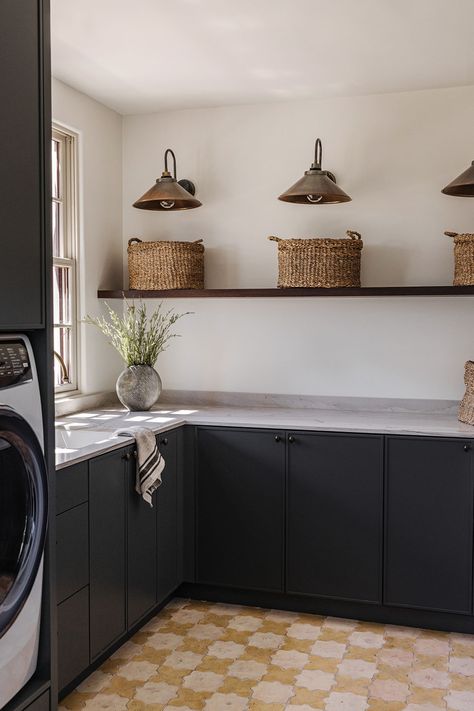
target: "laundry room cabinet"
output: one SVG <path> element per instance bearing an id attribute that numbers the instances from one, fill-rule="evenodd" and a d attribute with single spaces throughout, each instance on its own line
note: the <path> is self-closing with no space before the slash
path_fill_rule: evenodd
<path id="1" fill-rule="evenodd" d="M 44 288 L 47 250 L 44 241 L 49 238 L 45 209 L 50 210 L 50 189 L 51 179 L 50 164 L 46 134 L 50 135 L 51 127 L 49 92 L 49 67 L 44 67 L 41 59 L 43 51 L 43 3 L 36 0 L 1 0 L 0 5 L 0 94 L 2 98 L 0 114 L 1 157 L 0 164 L 0 222 L 2 231 L 0 265 L 0 328 L 16 330 L 41 327 L 45 320 L 45 305 Z"/>
<path id="2" fill-rule="evenodd" d="M 283 433 L 269 430 L 252 430 L 228 428 L 201 427 L 197 429 L 196 506 L 196 560 L 197 582 L 203 584 L 283 592 L 285 462 L 285 442 Z"/>
<path id="3" fill-rule="evenodd" d="M 185 592 L 205 595 L 258 605 L 275 605 L 276 599 L 268 594 L 283 593 L 279 604 L 325 614 L 338 614 L 388 622 L 474 632 L 473 592 L 474 468 L 472 441 L 442 437 L 403 436 L 361 433 L 289 431 L 202 426 L 195 428 L 194 454 L 194 540 L 189 533 L 186 550 L 195 550 L 195 577 Z"/>
<path id="4" fill-rule="evenodd" d="M 162 477 L 162 483 L 154 495 L 154 503 L 156 514 L 156 552 L 157 580 L 156 601 L 159 605 L 178 587 L 182 579 L 182 481 L 180 463 L 180 457 L 183 445 L 182 440 L 183 430 L 174 430 L 158 436 L 158 446 L 166 462 Z"/>
<path id="5" fill-rule="evenodd" d="M 162 475 L 162 485 L 153 493 L 153 507 L 149 506 L 136 492 L 136 465 L 133 450 L 125 452 L 125 456 L 128 463 L 126 476 L 127 526 L 127 628 L 131 629 L 158 604 L 164 601 L 179 585 L 181 565 L 180 559 L 181 543 L 180 527 L 181 513 L 178 492 L 180 488 L 180 480 L 178 468 L 178 452 L 181 434 L 180 430 L 173 430 L 157 437 L 158 447 L 166 463 Z"/>
<path id="6" fill-rule="evenodd" d="M 444 612 L 472 614 L 473 606 L 472 579 L 473 575 L 474 485 L 472 449 L 470 441 L 414 437 L 388 437 L 386 447 L 385 566 L 385 587 L 384 602 L 388 605 Z"/>
<path id="7" fill-rule="evenodd" d="M 180 464 L 181 432 L 176 429 L 159 436 L 156 442 L 166 462 L 161 485 L 153 494 L 153 508 L 136 493 L 136 459 L 134 446 L 124 447 L 57 471 L 57 544 L 58 656 L 59 690 L 63 693 L 72 688 L 74 682 L 86 674 L 91 664 L 105 656 L 127 639 L 140 623 L 155 611 L 180 584 L 182 572 L 182 515 L 181 506 L 182 488 Z"/>
<path id="8" fill-rule="evenodd" d="M 61 690 L 88 667 L 90 659 L 89 618 L 89 498 L 88 465 L 86 461 L 61 470 L 56 476 L 56 586 L 58 633 L 58 685 Z"/>
<path id="9" fill-rule="evenodd" d="M 91 460 L 89 464 L 89 505 L 90 517 L 89 521 L 90 541 L 90 644 L 91 660 L 95 659 L 126 632 L 126 627 L 126 485 L 127 465 L 131 452 L 130 448 L 113 451 Z"/>
<path id="10" fill-rule="evenodd" d="M 380 603 L 382 594 L 383 470 L 383 436 L 321 433 L 289 433 L 287 437 L 288 448 L 287 527 L 287 592 L 332 598 Z"/>

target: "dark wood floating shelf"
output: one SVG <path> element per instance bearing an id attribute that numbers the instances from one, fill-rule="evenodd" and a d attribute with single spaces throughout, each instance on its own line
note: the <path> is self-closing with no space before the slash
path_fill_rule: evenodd
<path id="1" fill-rule="evenodd" d="M 233 298 L 278 297 L 369 297 L 392 296 L 474 296 L 474 286 L 404 286 L 400 287 L 323 288 L 289 288 L 285 289 L 273 288 L 219 289 L 213 289 L 155 290 L 98 290 L 98 297 L 106 299 L 140 298 L 149 299 L 178 298 Z"/>

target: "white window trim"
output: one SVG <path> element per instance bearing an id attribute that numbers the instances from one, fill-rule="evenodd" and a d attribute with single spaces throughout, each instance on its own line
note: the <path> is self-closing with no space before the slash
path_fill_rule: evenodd
<path id="1" fill-rule="evenodd" d="M 71 257 L 53 257 L 53 266 L 68 266 L 71 270 L 71 294 L 72 338 L 70 383 L 55 386 L 55 397 L 62 397 L 66 394 L 71 395 L 80 393 L 80 369 L 79 356 L 80 352 L 79 287 L 78 263 L 79 251 L 78 237 L 79 233 L 78 206 L 78 134 L 53 121 L 52 128 L 52 137 L 60 140 L 63 149 L 66 153 L 65 160 L 66 169 L 61 176 L 64 209 L 62 210 L 63 232 L 68 241 L 65 245 L 66 252 Z"/>

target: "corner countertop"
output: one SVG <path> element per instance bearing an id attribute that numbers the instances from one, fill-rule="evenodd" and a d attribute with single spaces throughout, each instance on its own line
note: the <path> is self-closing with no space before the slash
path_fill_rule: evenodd
<path id="1" fill-rule="evenodd" d="M 157 435 L 185 424 L 318 431 L 349 433 L 384 434 L 468 438 L 474 438 L 474 427 L 459 422 L 452 407 L 430 409 L 426 404 L 418 409 L 412 407 L 406 410 L 381 408 L 375 404 L 372 410 L 365 400 L 363 409 L 357 409 L 355 404 L 319 407 L 259 406 L 190 404 L 186 406 L 182 404 L 163 403 L 149 412 L 129 412 L 120 406 L 100 408 L 58 418 L 56 424 L 63 428 L 87 431 L 97 430 L 106 433 L 101 440 L 87 446 L 75 449 L 64 449 L 56 452 L 56 468 L 60 469 L 133 443 L 133 439 L 129 437 L 119 437 L 108 439 L 108 433 L 131 426 L 149 426 Z"/>

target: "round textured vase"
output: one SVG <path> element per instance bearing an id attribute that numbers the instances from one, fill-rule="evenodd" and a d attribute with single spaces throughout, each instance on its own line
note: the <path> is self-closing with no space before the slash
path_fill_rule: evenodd
<path id="1" fill-rule="evenodd" d="M 162 388 L 162 383 L 160 377 L 154 368 L 148 365 L 134 365 L 126 368 L 119 376 L 117 380 L 116 387 L 117 396 L 122 404 L 130 411 L 147 411 L 153 406 L 160 396 Z"/>

